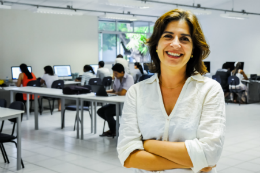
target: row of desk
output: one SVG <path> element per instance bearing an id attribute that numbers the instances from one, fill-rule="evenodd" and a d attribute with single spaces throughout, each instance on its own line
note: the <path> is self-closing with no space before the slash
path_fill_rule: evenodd
<path id="1" fill-rule="evenodd" d="M 248 88 L 247 103 L 255 103 L 260 102 L 260 81 L 256 80 L 242 80 L 242 84 L 243 82 L 247 87 Z"/>

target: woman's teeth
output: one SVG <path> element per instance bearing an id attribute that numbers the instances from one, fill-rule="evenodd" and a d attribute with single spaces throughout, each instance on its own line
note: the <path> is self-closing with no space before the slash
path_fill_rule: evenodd
<path id="1" fill-rule="evenodd" d="M 177 56 L 177 57 L 181 56 L 181 54 L 169 52 L 166 53 L 172 56 Z"/>

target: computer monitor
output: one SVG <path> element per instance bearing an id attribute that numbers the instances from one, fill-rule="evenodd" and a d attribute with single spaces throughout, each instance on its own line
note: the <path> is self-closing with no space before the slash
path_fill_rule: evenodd
<path id="1" fill-rule="evenodd" d="M 21 72 L 20 67 L 18 66 L 12 66 L 11 69 L 12 76 L 12 80 L 18 80 L 19 75 Z M 31 71 L 32 73 L 32 67 L 31 66 L 27 66 L 27 67 L 30 73 Z"/>
<path id="2" fill-rule="evenodd" d="M 208 73 L 210 73 L 210 62 L 208 61 L 204 61 L 204 63 L 207 68 Z"/>
<path id="3" fill-rule="evenodd" d="M 95 64 L 91 64 L 90 66 L 92 67 L 95 73 L 96 75 L 97 73 L 97 71 L 99 67 L 99 65 Z"/>
<path id="4" fill-rule="evenodd" d="M 59 78 L 66 79 L 72 79 L 71 70 L 71 69 L 70 65 L 54 65 L 53 68 L 55 73 Z"/>
<path id="5" fill-rule="evenodd" d="M 233 71 L 235 67 L 234 64 L 237 62 L 225 62 L 228 63 L 230 70 L 231 71 Z M 240 62 L 241 64 L 241 65 L 240 69 L 244 70 L 244 62 Z"/>

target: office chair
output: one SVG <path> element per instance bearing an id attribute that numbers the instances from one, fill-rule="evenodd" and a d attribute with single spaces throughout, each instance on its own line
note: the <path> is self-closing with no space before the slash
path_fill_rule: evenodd
<path id="1" fill-rule="evenodd" d="M 88 85 L 102 85 L 102 82 L 100 78 L 91 78 L 89 81 Z"/>
<path id="2" fill-rule="evenodd" d="M 139 78 L 139 82 L 149 78 L 153 75 L 143 75 Z"/>
<path id="3" fill-rule="evenodd" d="M 112 81 L 112 77 L 104 77 L 102 82 L 102 86 L 103 84 L 106 89 L 108 87 L 109 90 L 111 87 Z"/>
<path id="4" fill-rule="evenodd" d="M 17 136 L 14 136 L 14 134 L 15 126 L 17 122 L 16 118 L 13 118 L 8 120 L 13 123 L 12 135 L 2 133 L 2 129 L 1 127 L 0 134 L 0 148 L 3 155 L 4 161 L 8 163 L 10 163 L 6 152 L 4 147 L 3 143 L 6 143 L 11 142 L 15 144 L 15 145 L 17 149 L 17 143 L 13 140 L 17 139 Z M 9 107 L 10 109 L 23 110 L 24 110 L 24 103 L 19 101 L 14 101 L 16 102 L 11 103 Z M 24 164 L 22 159 L 21 158 L 21 163 L 23 168 L 24 168 Z M 23 113 L 21 113 L 21 122 L 23 118 Z M 2 128 L 4 124 L 4 120 L 2 123 Z"/>
<path id="5" fill-rule="evenodd" d="M 6 100 L 1 98 L 0 99 L 0 107 L 6 108 L 7 104 Z"/>
<path id="6" fill-rule="evenodd" d="M 41 103 L 43 103 L 43 99 L 44 99 L 48 100 L 49 104 L 49 108 L 52 116 L 52 114 L 54 109 L 54 104 L 55 100 L 60 100 L 57 98 L 47 97 L 43 96 L 42 98 L 41 96 Z M 63 89 L 64 87 L 64 81 L 62 80 L 55 80 L 57 81 L 53 81 L 51 88 L 59 89 Z M 42 114 L 43 110 L 43 104 L 41 104 L 40 114 Z M 51 102 L 50 104 L 51 100 L 53 104 L 52 105 L 51 107 Z"/>
<path id="7" fill-rule="evenodd" d="M 41 87 L 40 81 L 39 80 L 35 80 L 33 81 L 29 81 L 27 84 L 27 86 L 36 87 Z M 34 102 L 35 97 L 34 100 L 31 94 L 29 96 L 30 106 L 30 110 L 29 111 L 31 114 L 32 102 L 33 100 Z M 26 100 L 23 102 L 25 106 L 25 111 L 26 109 Z M 41 102 L 39 102 L 39 107 L 41 107 L 40 104 L 41 106 Z"/>
<path id="8" fill-rule="evenodd" d="M 231 85 L 235 86 L 235 89 L 230 88 L 229 91 L 230 89 L 230 93 L 241 93 L 241 94 L 245 92 L 245 90 L 237 89 L 236 86 L 238 86 L 240 83 L 240 81 L 238 77 L 236 76 L 230 76 L 228 79 L 228 84 Z M 240 96 L 239 105 L 240 105 L 241 100 L 242 100 Z"/>
<path id="9" fill-rule="evenodd" d="M 257 74 L 251 74 L 250 76 L 250 80 L 257 80 Z"/>
<path id="10" fill-rule="evenodd" d="M 212 79 L 215 80 L 220 84 L 221 84 L 221 80 L 220 76 L 216 75 L 214 75 L 213 74 Z"/>
<path id="11" fill-rule="evenodd" d="M 72 111 L 76 111 L 77 109 L 76 105 L 69 105 L 67 106 L 66 106 L 62 114 L 63 119 L 62 124 L 61 130 L 62 129 L 65 127 L 65 111 L 68 110 Z M 80 104 L 79 106 L 79 110 L 84 109 L 82 110 L 89 111 L 90 117 L 92 122 L 92 115 L 89 110 L 89 102 L 84 101 L 84 105 L 82 108 Z M 75 117 L 74 130 L 75 132 L 77 118 L 77 114 Z M 83 86 L 91 90 L 91 86 L 87 85 Z M 80 118 L 79 121 L 81 122 Z"/>

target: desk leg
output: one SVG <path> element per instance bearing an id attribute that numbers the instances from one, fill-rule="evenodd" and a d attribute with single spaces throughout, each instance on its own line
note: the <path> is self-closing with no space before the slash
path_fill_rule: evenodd
<path id="1" fill-rule="evenodd" d="M 97 102 L 94 102 L 94 134 L 96 134 L 97 128 L 97 120 L 96 122 L 97 116 L 97 112 L 96 114 L 97 110 Z"/>
<path id="2" fill-rule="evenodd" d="M 35 130 L 38 130 L 39 129 L 38 124 L 38 95 L 36 94 L 34 94 L 34 108 L 35 122 Z"/>
<path id="3" fill-rule="evenodd" d="M 12 91 L 10 91 L 10 104 L 14 101 L 13 97 L 14 99 L 14 92 Z"/>
<path id="4" fill-rule="evenodd" d="M 17 122 L 17 170 L 20 170 L 21 168 L 21 117 L 19 113 L 19 116 L 16 118 Z"/>
<path id="5" fill-rule="evenodd" d="M 94 119 L 93 108 L 93 101 L 91 101 L 91 133 L 93 133 L 93 123 Z"/>
<path id="6" fill-rule="evenodd" d="M 82 98 L 81 101 L 81 138 L 83 141 L 84 137 L 84 111 L 83 106 L 84 108 L 84 102 Z"/>
<path id="7" fill-rule="evenodd" d="M 116 103 L 116 138 L 118 138 L 119 132 L 119 113 L 120 109 L 119 111 L 120 107 L 120 103 Z"/>
<path id="8" fill-rule="evenodd" d="M 29 120 L 30 110 L 30 99 L 29 98 L 30 94 L 27 93 L 27 98 L 26 105 L 27 111 L 26 109 L 27 120 Z"/>
<path id="9" fill-rule="evenodd" d="M 76 120 L 77 126 L 77 139 L 79 139 L 79 99 L 77 99 L 76 101 L 76 105 L 77 111 L 76 109 L 77 114 L 76 112 L 76 116 L 77 122 Z"/>
<path id="10" fill-rule="evenodd" d="M 61 129 L 64 128 L 65 120 L 64 119 L 65 117 L 63 115 L 65 108 L 65 99 L 63 98 L 61 98 Z M 63 123 L 64 121 L 64 125 Z"/>

